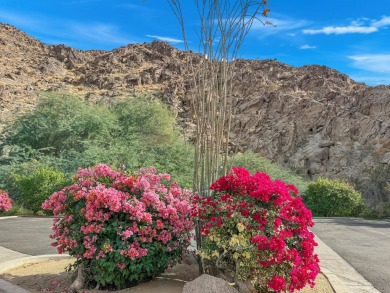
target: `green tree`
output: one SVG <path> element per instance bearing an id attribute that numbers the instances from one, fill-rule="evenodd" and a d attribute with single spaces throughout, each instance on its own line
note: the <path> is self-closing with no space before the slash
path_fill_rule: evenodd
<path id="1" fill-rule="evenodd" d="M 85 102 L 79 98 L 69 94 L 63 93 L 47 93 L 41 97 L 35 109 L 23 116 L 13 125 L 5 144 L 31 147 L 32 149 L 41 151 L 43 154 L 58 156 L 64 152 L 70 151 L 83 152 L 91 141 L 104 143 L 111 134 L 117 131 L 116 117 L 111 112 L 106 105 L 96 105 Z"/>
<path id="2" fill-rule="evenodd" d="M 49 93 L 40 99 L 38 104 L 32 111 L 21 116 L 14 125 L 10 126 L 7 139 L 0 147 L 6 155 L 2 157 L 0 168 L 0 187 L 11 191 L 15 188 L 12 174 L 19 174 L 26 164 L 52 167 L 66 173 L 73 173 L 78 167 L 89 167 L 100 163 L 104 163 L 116 167 L 124 165 L 132 169 L 153 165 L 157 167 L 159 172 L 169 172 L 174 180 L 187 187 L 191 186 L 190 175 L 193 171 L 193 146 L 185 142 L 182 136 L 176 127 L 174 118 L 168 107 L 158 100 L 150 97 L 138 96 L 125 99 L 110 106 L 106 104 L 99 104 L 87 102 L 76 96 L 62 93 Z"/>
<path id="3" fill-rule="evenodd" d="M 177 138 L 177 132 L 174 126 L 175 120 L 167 107 L 157 100 L 151 101 L 142 97 L 138 97 L 130 100 L 120 102 L 114 105 L 113 112 L 116 116 L 119 122 L 120 128 L 120 135 L 125 138 L 129 139 L 135 139 L 141 141 L 146 146 L 152 148 L 156 145 L 172 143 L 171 142 Z"/>

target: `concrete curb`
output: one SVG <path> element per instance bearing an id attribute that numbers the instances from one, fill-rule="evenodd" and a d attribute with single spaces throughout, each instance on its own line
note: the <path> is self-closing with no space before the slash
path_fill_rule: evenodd
<path id="1" fill-rule="evenodd" d="M 335 293 L 349 293 L 348 289 L 345 287 L 337 276 L 328 270 L 322 267 L 321 272 L 329 282 Z"/>
<path id="2" fill-rule="evenodd" d="M 0 217 L 0 220 L 13 218 L 17 218 L 19 216 L 3 216 L 5 217 Z"/>
<path id="3" fill-rule="evenodd" d="M 29 256 L 7 261 L 0 264 L 0 274 L 1 274 L 9 270 L 25 264 L 34 263 L 53 259 L 57 259 L 72 258 L 72 257 L 68 255 L 63 255 L 53 254 L 50 255 Z M 4 280 L 0 279 L 0 293 L 30 293 L 30 292 L 18 286 L 12 284 Z"/>
<path id="4" fill-rule="evenodd" d="M 52 259 L 56 259 L 73 258 L 70 256 L 65 254 L 61 255 L 55 254 L 49 254 L 51 255 L 46 255 L 32 256 L 24 257 L 13 260 L 7 261 L 3 263 L 0 264 L 0 274 L 1 274 L 9 270 L 25 264 L 34 263 L 48 260 Z"/>
<path id="5" fill-rule="evenodd" d="M 0 264 L 1 264 L 8 261 L 14 261 L 14 260 L 30 256 L 30 255 L 25 254 L 9 249 L 5 248 L 0 246 Z"/>
<path id="6" fill-rule="evenodd" d="M 350 292 L 369 293 L 381 293 L 346 261 L 332 249 L 323 242 L 320 238 L 316 236 L 315 240 L 318 244 L 315 250 L 319 257 L 321 270 L 324 274 L 333 288 L 336 293 L 346 293 Z"/>
<path id="7" fill-rule="evenodd" d="M 30 293 L 30 292 L 22 288 L 5 281 L 1 279 L 0 280 L 0 292 L 9 293 Z"/>

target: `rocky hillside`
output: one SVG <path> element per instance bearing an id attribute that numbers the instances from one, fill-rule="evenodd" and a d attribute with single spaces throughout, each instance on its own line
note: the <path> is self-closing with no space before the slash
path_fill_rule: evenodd
<path id="1" fill-rule="evenodd" d="M 354 81 L 347 76 L 327 67 L 313 65 L 296 68 L 271 60 L 260 61 L 238 60 L 235 76 L 235 94 L 238 98 L 231 136 L 233 150 L 242 151 L 249 149 L 262 154 L 284 165 L 297 169 L 311 177 L 319 175 L 336 178 L 361 177 L 363 168 L 367 165 L 383 163 L 390 164 L 390 86 L 370 87 Z M 47 46 L 10 25 L 0 25 L 0 140 L 6 125 L 12 122 L 18 114 L 31 109 L 34 105 L 39 92 L 52 90 L 72 92 L 91 100 L 102 100 L 110 102 L 136 92 L 147 92 L 157 95 L 169 103 L 176 112 L 178 121 L 189 137 L 193 128 L 186 94 L 184 60 L 191 57 L 196 62 L 200 57 L 190 52 L 184 53 L 163 42 L 158 42 L 130 45 L 110 51 L 80 51 L 61 45 Z"/>

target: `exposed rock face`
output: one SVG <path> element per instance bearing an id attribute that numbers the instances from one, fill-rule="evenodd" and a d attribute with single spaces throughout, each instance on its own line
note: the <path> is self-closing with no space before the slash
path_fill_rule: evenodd
<path id="1" fill-rule="evenodd" d="M 370 87 L 352 80 L 347 76 L 324 66 L 305 66 L 297 68 L 271 60 L 260 61 L 238 60 L 236 64 L 234 94 L 237 99 L 231 134 L 233 151 L 253 150 L 312 177 L 318 175 L 336 178 L 359 177 L 365 164 L 390 163 L 390 86 Z M 0 140 L 5 125 L 12 122 L 18 113 L 30 110 L 34 106 L 39 91 L 55 90 L 72 92 L 91 100 L 102 100 L 110 102 L 136 92 L 146 92 L 160 96 L 176 110 L 178 123 L 183 127 L 186 134 L 190 137 L 194 127 L 192 123 L 189 102 L 185 95 L 186 90 L 185 81 L 186 73 L 184 63 L 186 58 L 192 58 L 194 63 L 199 62 L 200 56 L 189 52 L 182 52 L 163 42 L 158 42 L 130 45 L 110 51 L 81 51 L 61 45 L 47 46 L 10 25 L 0 25 Z"/>
<path id="2" fill-rule="evenodd" d="M 364 165 L 377 161 L 384 163 L 390 163 L 390 86 L 369 87 L 353 81 L 348 77 L 328 68 L 320 66 L 307 66 L 295 68 L 273 61 L 263 61 L 256 64 L 244 62 L 248 68 L 243 69 L 242 79 L 238 73 L 239 84 L 236 88 L 237 94 L 241 93 L 234 132 L 241 143 L 238 148 L 254 150 L 299 170 L 304 170 L 308 176 L 347 177 L 358 177 Z"/>

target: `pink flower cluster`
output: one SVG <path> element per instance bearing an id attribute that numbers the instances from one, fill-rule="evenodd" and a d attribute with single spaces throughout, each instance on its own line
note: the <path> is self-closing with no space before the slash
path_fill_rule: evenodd
<path id="1" fill-rule="evenodd" d="M 192 193 L 188 190 L 181 189 L 175 182 L 168 186 L 163 184 L 161 180 L 170 180 L 170 176 L 166 174 L 156 174 L 155 168 L 143 168 L 137 173 L 130 175 L 125 174 L 123 170 L 114 171 L 106 165 L 100 164 L 91 169 L 80 169 L 75 177 L 76 183 L 52 195 L 43 203 L 42 208 L 53 211 L 55 216 L 62 217 L 54 220 L 51 238 L 55 239 L 53 246 L 57 247 L 59 253 L 67 252 L 78 259 L 88 263 L 98 271 L 103 270 L 102 259 L 115 263 L 115 273 L 120 274 L 129 267 L 137 267 L 131 262 L 151 256 L 156 257 L 166 255 L 166 259 L 162 260 L 167 266 L 180 260 L 182 253 L 190 243 L 192 226 L 191 207 Z M 154 272 L 151 268 L 143 268 L 137 263 L 141 271 L 139 273 L 146 277 L 145 271 Z M 159 264 L 156 268 L 162 269 L 163 265 Z M 113 280 L 123 278 L 113 276 Z"/>
<path id="2" fill-rule="evenodd" d="M 204 199 L 195 197 L 195 202 L 199 205 L 194 214 L 203 221 L 202 234 L 205 238 L 205 242 L 213 243 L 213 239 L 208 239 L 208 235 L 213 231 L 218 231 L 220 240 L 225 237 L 229 240 L 234 234 L 246 235 L 251 254 L 255 259 L 255 266 L 250 269 L 252 275 L 247 275 L 249 279 L 254 280 L 258 290 L 272 290 L 278 292 L 293 292 L 301 289 L 307 284 L 314 286 L 316 277 L 320 270 L 318 257 L 314 252 L 315 243 L 314 234 L 307 229 L 314 225 L 311 212 L 304 205 L 296 187 L 285 183 L 279 180 L 272 181 L 267 174 L 259 172 L 252 175 L 244 168 L 234 167 L 231 173 L 220 178 L 211 185 L 210 189 L 215 191 L 215 196 Z M 237 225 L 243 227 L 240 232 L 236 230 Z M 247 259 L 241 261 L 248 263 Z"/>
<path id="3" fill-rule="evenodd" d="M 7 211 L 11 210 L 12 208 L 12 201 L 10 197 L 9 196 L 6 191 L 2 190 L 0 190 L 0 212 Z"/>

